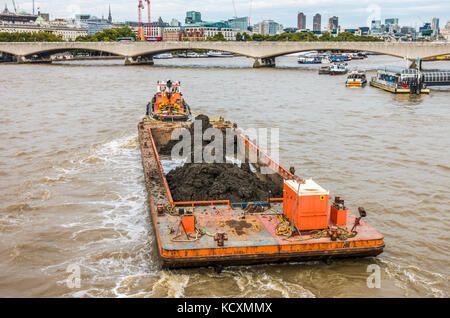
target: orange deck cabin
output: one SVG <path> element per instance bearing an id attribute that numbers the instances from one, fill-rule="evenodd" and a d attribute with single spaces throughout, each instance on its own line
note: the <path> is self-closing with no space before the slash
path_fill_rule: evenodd
<path id="1" fill-rule="evenodd" d="M 149 115 L 152 119 L 166 121 L 185 121 L 189 120 L 191 114 L 189 105 L 184 100 L 181 90 L 181 83 L 168 81 L 166 82 L 158 82 L 157 87 L 157 91 L 151 102 L 151 113 L 148 109 L 147 115 Z"/>

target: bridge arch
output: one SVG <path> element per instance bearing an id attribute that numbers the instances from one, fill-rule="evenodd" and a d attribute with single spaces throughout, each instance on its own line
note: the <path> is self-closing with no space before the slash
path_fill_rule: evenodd
<path id="1" fill-rule="evenodd" d="M 51 55 L 70 51 L 83 50 L 96 52 L 112 54 L 114 55 L 121 56 L 125 57 L 125 56 L 112 50 L 104 49 L 99 49 L 87 47 L 82 47 L 81 45 L 80 47 L 56 48 L 42 49 L 34 51 L 28 52 L 24 55 L 23 56 L 27 57 L 35 55 L 39 55 L 46 54 Z"/>
<path id="2" fill-rule="evenodd" d="M 226 52 L 241 56 L 247 56 L 239 50 L 229 49 L 228 48 L 222 49 L 224 48 L 218 49 L 219 48 L 213 46 L 209 47 L 208 45 L 203 45 L 200 47 L 194 47 L 190 45 L 185 45 L 187 46 L 179 46 L 169 47 L 162 49 L 157 49 L 141 51 L 132 55 L 130 55 L 131 57 L 144 56 L 152 56 L 170 52 L 177 51 L 201 50 L 212 51 L 217 51 Z"/>
<path id="3" fill-rule="evenodd" d="M 338 49 L 329 47 L 318 47 L 316 48 L 312 48 L 296 50 L 291 50 L 285 51 L 270 55 L 264 56 L 261 58 L 275 58 L 291 54 L 306 52 L 313 51 L 340 51 L 361 52 L 376 53 L 378 54 L 387 55 L 395 57 L 402 59 L 405 57 L 403 56 L 389 52 L 385 52 L 380 50 L 363 50 L 352 48 L 345 49 L 347 48 Z M 412 57 L 411 60 L 413 60 Z"/>
<path id="4" fill-rule="evenodd" d="M 437 54 L 430 56 L 428 56 L 421 59 L 423 60 L 430 59 L 442 56 L 448 56 L 450 59 L 450 51 L 448 51 L 448 53 Z"/>

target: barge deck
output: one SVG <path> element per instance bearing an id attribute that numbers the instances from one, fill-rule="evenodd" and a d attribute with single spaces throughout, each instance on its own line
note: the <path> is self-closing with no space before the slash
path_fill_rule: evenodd
<path id="1" fill-rule="evenodd" d="M 264 203 L 258 203 L 260 209 L 256 212 L 250 212 L 249 203 L 233 204 L 228 201 L 194 202 L 174 202 L 165 176 L 158 151 L 169 143 L 172 131 L 178 128 L 188 128 L 192 123 L 185 122 L 175 123 L 166 123 L 144 119 L 138 126 L 140 146 L 151 215 L 160 260 L 162 268 L 179 268 L 212 266 L 247 265 L 263 263 L 293 262 L 323 259 L 376 256 L 384 251 L 384 238 L 366 222 L 349 211 L 346 216 L 346 225 L 338 226 L 328 217 L 328 228 L 351 234 L 356 223 L 356 235 L 341 239 L 327 235 L 326 231 L 304 232 L 300 235 L 287 237 L 279 233 L 280 225 L 286 224 L 286 219 L 283 215 L 283 206 L 286 202 L 286 198 L 273 198 Z M 272 160 L 242 135 L 247 151 L 256 151 L 261 159 L 258 163 L 274 170 L 281 179 L 288 180 L 294 177 L 291 173 Z M 223 121 L 213 123 L 214 128 L 224 129 L 234 127 L 231 123 Z"/>

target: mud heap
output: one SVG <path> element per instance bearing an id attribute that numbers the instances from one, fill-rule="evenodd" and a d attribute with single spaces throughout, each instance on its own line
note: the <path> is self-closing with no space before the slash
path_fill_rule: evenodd
<path id="1" fill-rule="evenodd" d="M 248 163 L 243 163 L 240 168 L 238 165 L 230 163 L 188 163 L 183 166 L 171 171 L 166 177 L 170 189 L 175 202 L 229 200 L 234 203 L 239 202 L 265 201 L 270 197 L 282 197 L 282 184 L 281 179 L 277 183 L 267 176 L 263 182 L 256 173 L 252 172 Z M 200 115 L 195 120 L 202 120 L 202 128 L 203 132 L 211 126 L 208 116 Z M 169 153 L 174 144 L 170 144 L 164 148 L 164 153 Z M 194 150 L 194 143 L 192 139 L 192 150 Z M 202 145 L 204 147 L 209 143 L 207 142 Z"/>

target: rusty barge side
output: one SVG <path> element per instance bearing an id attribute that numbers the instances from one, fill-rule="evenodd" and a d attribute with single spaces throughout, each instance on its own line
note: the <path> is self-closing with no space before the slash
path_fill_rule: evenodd
<path id="1" fill-rule="evenodd" d="M 154 122 L 144 119 L 138 126 L 140 146 L 151 215 L 160 260 L 162 268 L 177 268 L 210 266 L 249 265 L 254 264 L 304 261 L 322 259 L 377 256 L 384 251 L 384 237 L 363 220 L 359 220 L 358 235 L 345 241 L 333 240 L 329 238 L 321 238 L 290 241 L 280 236 L 276 232 L 285 199 L 273 200 L 272 212 L 261 214 L 248 214 L 243 221 L 241 217 L 245 212 L 242 207 L 232 204 L 228 201 L 208 202 L 189 202 L 179 203 L 173 202 L 161 164 L 158 152 L 160 148 L 169 142 L 173 130 L 182 127 L 188 128 L 190 123 L 168 123 Z M 216 239 L 210 234 L 195 240 L 173 241 L 173 225 L 180 221 L 180 216 L 158 213 L 158 205 L 191 208 L 195 219 L 195 224 L 202 227 L 204 233 L 217 233 L 219 230 L 227 233 L 227 237 L 222 246 L 218 246 Z M 269 167 L 277 172 L 277 176 L 286 179 L 289 173 L 276 162 L 263 160 L 260 165 Z M 346 221 L 349 231 L 358 218 L 349 211 Z M 264 154 L 253 144 L 246 139 L 245 145 L 248 151 L 255 151 L 259 154 Z M 330 227 L 336 226 L 330 218 L 329 223 Z M 224 123 L 218 123 L 216 127 L 223 128 Z"/>

